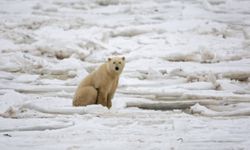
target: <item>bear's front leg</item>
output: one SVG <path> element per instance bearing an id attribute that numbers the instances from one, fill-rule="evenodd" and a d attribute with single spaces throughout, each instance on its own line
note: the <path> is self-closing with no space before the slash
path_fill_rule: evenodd
<path id="1" fill-rule="evenodd" d="M 97 104 L 100 104 L 107 107 L 108 103 L 107 102 L 107 93 L 101 90 L 100 90 L 98 94 Z"/>
<path id="2" fill-rule="evenodd" d="M 110 93 L 109 95 L 108 93 L 107 102 L 107 107 L 110 109 L 112 106 L 112 99 L 114 94 Z"/>

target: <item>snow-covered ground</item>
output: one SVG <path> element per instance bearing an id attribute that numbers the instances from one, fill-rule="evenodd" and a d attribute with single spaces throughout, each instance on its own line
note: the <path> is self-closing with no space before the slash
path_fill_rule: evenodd
<path id="1" fill-rule="evenodd" d="M 1 150 L 15 149 L 19 150 L 36 149 L 63 149 L 67 150 L 86 149 L 144 149 L 149 150 L 168 149 L 172 150 L 181 149 L 199 150 L 222 149 L 239 150 L 250 149 L 250 11 L 250 0 L 69 0 L 0 0 L 0 146 Z M 119 87 L 113 101 L 113 107 L 109 110 L 101 106 L 75 107 L 71 106 L 73 94 L 81 79 L 105 61 L 111 55 L 122 55 L 126 57 L 126 66 L 120 80 Z"/>

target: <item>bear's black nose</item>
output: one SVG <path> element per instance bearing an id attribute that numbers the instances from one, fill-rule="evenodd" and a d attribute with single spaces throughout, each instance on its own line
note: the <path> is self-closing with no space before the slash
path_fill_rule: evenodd
<path id="1" fill-rule="evenodd" d="M 119 67 L 115 67 L 115 70 L 118 71 L 119 69 Z"/>

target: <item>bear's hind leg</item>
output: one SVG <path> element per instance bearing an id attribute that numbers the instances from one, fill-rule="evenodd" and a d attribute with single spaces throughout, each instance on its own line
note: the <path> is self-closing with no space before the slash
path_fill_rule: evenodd
<path id="1" fill-rule="evenodd" d="M 94 87 L 88 86 L 87 87 L 83 87 L 77 90 L 77 92 L 75 94 L 73 101 L 73 106 L 84 106 L 94 104 L 96 104 L 97 98 L 97 91 Z"/>

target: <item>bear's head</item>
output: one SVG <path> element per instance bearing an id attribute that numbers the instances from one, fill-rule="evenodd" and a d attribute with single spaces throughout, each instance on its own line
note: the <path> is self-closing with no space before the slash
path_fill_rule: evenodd
<path id="1" fill-rule="evenodd" d="M 118 75 L 122 73 L 120 72 L 122 72 L 125 65 L 125 57 L 120 57 L 117 56 L 113 57 L 109 57 L 108 60 L 107 65 L 108 63 L 108 69 L 110 72 Z"/>

